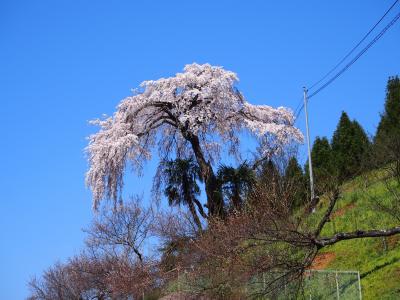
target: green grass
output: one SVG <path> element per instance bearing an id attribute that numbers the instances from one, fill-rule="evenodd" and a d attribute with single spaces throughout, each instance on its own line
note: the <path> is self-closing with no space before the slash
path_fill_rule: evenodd
<path id="1" fill-rule="evenodd" d="M 363 299 L 400 299 L 400 235 L 387 238 L 367 238 L 342 241 L 322 249 L 320 253 L 334 253 L 335 257 L 327 266 L 325 270 L 352 271 L 360 271 Z M 357 230 L 382 229 L 400 225 L 398 220 L 386 213 L 379 210 L 374 202 L 379 199 L 388 205 L 393 205 L 395 200 L 381 180 L 384 175 L 383 171 L 375 171 L 365 176 L 359 177 L 346 183 L 342 188 L 342 194 L 335 207 L 331 220 L 324 226 L 321 236 L 330 236 L 338 232 L 349 232 Z M 310 215 L 307 221 L 306 228 L 315 228 L 317 223 L 325 212 L 329 202 L 327 198 L 322 197 L 317 209 L 316 213 Z M 315 297 L 318 293 L 322 295 L 319 299 L 329 299 L 324 295 L 328 292 L 325 280 L 316 280 L 310 283 Z M 182 276 L 179 280 L 173 281 L 167 289 L 167 294 L 179 290 L 192 290 Z M 349 289 L 342 294 L 342 299 L 355 299 L 357 293 Z M 354 277 L 349 280 L 354 282 Z"/>
<path id="2" fill-rule="evenodd" d="M 400 299 L 400 235 L 387 238 L 369 238 L 343 241 L 323 249 L 322 252 L 330 252 L 335 254 L 335 258 L 329 263 L 327 269 L 336 270 L 351 270 L 360 271 L 363 299 Z M 382 181 L 376 179 L 383 176 L 378 171 L 368 176 L 369 184 L 365 185 L 366 176 L 354 179 L 343 186 L 342 196 L 336 205 L 333 219 L 324 226 L 321 236 L 329 236 L 338 232 L 374 229 L 382 229 L 399 225 L 398 221 L 387 213 L 380 211 L 375 204 L 375 199 L 381 199 L 387 204 L 394 204 L 395 199 L 390 194 Z M 328 204 L 328 199 L 322 199 L 316 213 L 309 219 L 309 224 L 315 224 L 324 212 Z"/>

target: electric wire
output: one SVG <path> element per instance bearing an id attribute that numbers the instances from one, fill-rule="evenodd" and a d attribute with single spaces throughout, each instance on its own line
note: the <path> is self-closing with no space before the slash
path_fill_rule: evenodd
<path id="1" fill-rule="evenodd" d="M 397 3 L 400 0 L 396 0 L 388 9 L 384 14 L 374 25 L 364 36 L 349 52 L 349 53 L 342 58 L 334 67 L 319 80 L 313 84 L 309 87 L 309 90 L 311 90 L 325 79 L 331 74 L 359 47 L 374 30 L 382 21 Z"/>
<path id="2" fill-rule="evenodd" d="M 301 109 L 301 107 L 303 103 L 303 98 L 302 96 L 299 102 L 294 111 L 294 115 L 296 116 L 295 119 L 296 121 L 298 114 L 298 113 Z"/>
<path id="3" fill-rule="evenodd" d="M 328 81 L 314 92 L 310 95 L 308 96 L 308 100 L 317 94 L 329 85 L 335 80 L 349 68 L 371 47 L 385 34 L 388 29 L 396 23 L 400 17 L 400 13 L 398 13 L 385 28 L 383 28 L 381 32 L 369 43 L 343 68 L 334 76 Z"/>
<path id="4" fill-rule="evenodd" d="M 309 94 L 308 99 L 312 98 L 328 86 L 334 81 L 348 69 L 366 52 L 385 34 L 387 30 L 397 22 L 400 17 L 400 13 L 398 13 L 373 39 L 344 67 L 332 77 L 324 84 L 314 92 L 310 95 Z M 304 102 L 303 104 L 298 111 L 297 111 L 295 120 L 298 120 L 297 119 L 301 112 L 304 108 Z"/>

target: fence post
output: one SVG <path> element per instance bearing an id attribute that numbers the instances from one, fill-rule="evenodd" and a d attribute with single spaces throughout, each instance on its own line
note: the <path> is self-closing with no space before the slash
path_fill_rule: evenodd
<path id="1" fill-rule="evenodd" d="M 362 295 L 361 286 L 360 273 L 358 270 L 357 274 L 358 272 L 358 277 L 359 291 L 360 300 L 362 300 Z"/>
<path id="2" fill-rule="evenodd" d="M 180 271 L 178 266 L 177 271 L 177 273 L 178 277 L 177 275 L 178 281 L 178 289 L 179 295 L 181 291 L 181 287 L 180 284 L 181 286 L 180 281 Z"/>
<path id="3" fill-rule="evenodd" d="M 263 291 L 265 291 L 266 286 L 265 273 L 261 273 L 263 274 Z"/>
<path id="4" fill-rule="evenodd" d="M 338 277 L 338 273 L 336 270 L 335 277 L 336 282 L 337 294 L 337 298 L 338 300 L 340 299 L 339 288 Z"/>

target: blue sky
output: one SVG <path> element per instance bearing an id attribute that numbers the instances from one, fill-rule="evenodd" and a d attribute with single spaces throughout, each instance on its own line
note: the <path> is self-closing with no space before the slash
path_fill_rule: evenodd
<path id="1" fill-rule="evenodd" d="M 172 75 L 182 70 L 185 64 L 194 62 L 221 65 L 237 73 L 240 79 L 239 87 L 251 103 L 296 107 L 302 95 L 302 87 L 316 81 L 353 47 L 394 1 L 210 1 L 2 1 L 0 5 L 0 111 L 1 115 L 0 180 L 1 193 L 0 210 L 1 245 L 0 250 L 0 294 L 2 299 L 23 299 L 28 293 L 26 282 L 35 274 L 40 275 L 45 268 L 78 252 L 82 248 L 84 235 L 81 230 L 92 218 L 91 195 L 84 185 L 84 176 L 87 166 L 83 150 L 86 144 L 85 137 L 94 131 L 86 122 L 104 113 L 111 114 L 118 102 L 142 81 Z M 332 135 L 342 109 L 358 120 L 370 134 L 374 133 L 382 111 L 387 77 L 400 73 L 400 23 L 396 25 L 348 71 L 310 102 L 311 136 Z M 130 189 L 141 192 L 149 189 L 152 174 L 145 173 L 146 177 L 128 183 Z M 304 118 L 300 118 L 299 125 L 303 131 Z M 391 15 L 400 10 L 399 4 Z"/>

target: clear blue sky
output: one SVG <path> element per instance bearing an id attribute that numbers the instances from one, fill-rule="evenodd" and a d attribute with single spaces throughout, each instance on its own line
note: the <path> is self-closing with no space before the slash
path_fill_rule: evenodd
<path id="1" fill-rule="evenodd" d="M 251 103 L 295 107 L 302 95 L 302 87 L 315 81 L 339 60 L 364 34 L 391 4 L 394 0 L 376 1 L 173 1 L 12 1 L 2 0 L 0 4 L 0 109 L 1 116 L 0 179 L 1 194 L 0 207 L 1 246 L 0 251 L 0 299 L 23 299 L 28 293 L 26 283 L 33 274 L 40 275 L 45 268 L 78 252 L 82 248 L 84 235 L 80 230 L 89 223 L 92 216 L 90 194 L 84 185 L 84 176 L 87 166 L 83 151 L 86 144 L 85 137 L 94 130 L 86 122 L 104 113 L 111 114 L 118 102 L 143 80 L 169 76 L 182 70 L 185 64 L 194 62 L 221 65 L 238 73 L 241 80 L 239 87 Z M 360 122 L 368 132 L 374 133 L 383 105 L 387 76 L 400 74 L 400 23 L 393 28 L 358 62 L 332 85 L 310 102 L 311 134 L 331 136 L 342 109 Z M 137 190 L 149 188 L 151 173 L 144 179 L 131 183 Z M 302 117 L 300 127 L 304 129 Z M 400 4 L 394 11 L 400 11 Z"/>

